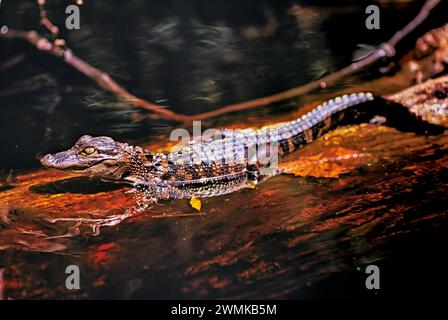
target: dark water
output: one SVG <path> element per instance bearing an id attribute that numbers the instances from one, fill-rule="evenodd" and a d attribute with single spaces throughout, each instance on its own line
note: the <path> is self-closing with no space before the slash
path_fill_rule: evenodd
<path id="1" fill-rule="evenodd" d="M 194 218 L 137 220 L 112 228 L 104 228 L 98 237 L 88 232 L 54 241 L 19 237 L 31 250 L 21 250 L 20 246 L 0 247 L 0 271 L 6 280 L 8 296 L 14 298 L 189 298 L 276 297 L 280 298 L 349 297 L 380 295 L 365 290 L 363 269 L 372 261 L 385 270 L 386 295 L 394 295 L 412 287 L 407 278 L 421 272 L 414 286 L 427 289 L 432 282 L 446 283 L 443 266 L 437 262 L 442 253 L 439 242 L 446 241 L 446 149 L 442 147 L 434 156 L 420 157 L 417 149 L 407 161 L 399 157 L 403 150 L 392 147 L 387 149 L 394 161 L 377 163 L 365 172 L 359 171 L 343 180 L 279 177 L 256 194 L 244 192 L 235 196 L 206 200 L 207 216 Z M 214 1 L 137 1 L 88 1 L 81 9 L 81 29 L 77 31 L 60 30 L 70 49 L 92 65 L 105 71 L 135 95 L 166 106 L 179 113 L 192 114 L 212 110 L 224 105 L 265 96 L 309 82 L 350 63 L 358 44 L 376 45 L 386 40 L 418 11 L 422 1 L 382 4 L 380 31 L 369 31 L 364 26 L 364 1 L 343 1 L 336 6 L 333 1 Z M 3 176 L 37 168 L 39 155 L 69 147 L 82 134 L 109 135 L 120 141 L 147 144 L 165 139 L 177 124 L 161 120 L 133 120 L 131 114 L 144 114 L 97 87 L 94 83 L 54 58 L 37 52 L 24 42 L 0 40 L 0 143 L 2 147 L 0 166 Z M 37 25 L 38 11 L 32 1 L 2 1 L 0 24 L 16 29 L 43 29 Z M 294 110 L 306 97 L 277 105 L 269 111 L 256 109 L 242 114 L 231 114 L 204 122 L 206 127 L 245 123 L 247 117 L 265 121 Z M 47 193 L 95 194 L 117 189 L 97 182 L 92 183 L 81 180 L 30 189 L 29 197 Z M 15 203 L 2 204 L 19 225 L 34 224 L 47 235 L 60 235 L 57 225 L 39 220 L 43 214 L 37 208 L 29 212 Z M 65 268 L 69 264 L 79 265 L 82 271 L 82 291 L 70 292 L 64 288 Z M 60 26 L 64 25 L 65 1 L 48 1 L 48 15 Z M 357 81 L 379 76 L 375 68 L 344 81 L 338 87 L 356 87 Z M 163 204 L 156 212 L 192 212 L 185 203 Z M 445 21 L 440 9 L 417 33 L 426 31 Z M 7 224 L 0 224 L 0 236 L 15 239 L 21 229 L 10 230 Z M 414 177 L 405 178 L 407 166 L 433 167 Z M 81 211 L 100 210 L 102 203 L 93 201 Z M 405 51 L 413 46 L 407 41 L 398 49 Z M 309 218 L 300 219 L 311 207 L 313 212 Z M 344 222 L 333 220 L 339 212 Z"/>
<path id="2" fill-rule="evenodd" d="M 405 23 L 421 7 L 419 2 L 404 6 L 385 6 L 382 12 L 382 26 L 380 30 L 369 31 L 364 26 L 364 6 L 348 2 L 343 6 L 311 6 L 306 3 L 281 1 L 246 2 L 200 1 L 168 1 L 161 4 L 148 1 L 103 1 L 86 3 L 81 9 L 82 27 L 79 31 L 71 32 L 61 28 L 62 36 L 77 55 L 113 76 L 122 85 L 136 95 L 169 107 L 177 112 L 191 114 L 214 109 L 227 104 L 248 100 L 285 90 L 318 78 L 349 63 L 358 44 L 376 45 L 389 38 L 393 31 Z M 130 117 L 132 110 L 123 108 L 123 104 L 63 63 L 45 54 L 39 54 L 23 42 L 1 41 L 1 58 L 5 63 L 17 57 L 22 58 L 21 62 L 1 71 L 1 110 L 0 137 L 3 148 L 0 167 L 10 169 L 23 169 L 37 166 L 36 155 L 69 147 L 81 134 L 110 135 L 119 140 L 150 141 L 152 137 L 168 134 L 173 124 L 161 121 L 134 122 Z M 3 1 L 1 15 L 1 23 L 16 29 L 36 29 L 37 9 L 26 1 Z M 58 25 L 64 25 L 65 5 L 51 0 L 48 4 L 48 13 Z M 223 126 L 224 119 L 218 119 L 209 125 Z M 353 87 L 356 78 L 345 84 Z M 427 23 L 437 25 L 437 21 Z"/>

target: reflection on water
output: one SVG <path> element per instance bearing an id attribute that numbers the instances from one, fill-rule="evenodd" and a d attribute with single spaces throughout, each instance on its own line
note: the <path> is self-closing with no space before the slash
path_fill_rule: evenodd
<path id="1" fill-rule="evenodd" d="M 183 201 L 161 203 L 151 208 L 148 214 L 132 217 L 117 225 L 121 215 L 133 202 L 125 186 L 54 172 L 35 170 L 39 154 L 68 148 L 81 134 L 112 135 L 116 140 L 149 145 L 165 143 L 174 124 L 156 120 L 135 121 L 130 118 L 135 111 L 61 63 L 20 43 L 0 41 L 2 61 L 19 63 L 1 64 L 0 121 L 1 168 L 0 205 L 0 294 L 12 298 L 182 298 L 352 297 L 372 294 L 363 289 L 365 265 L 376 263 L 396 279 L 385 292 L 392 295 L 408 285 L 397 271 L 411 260 L 415 268 L 433 272 L 426 280 L 430 282 L 443 271 L 437 246 L 446 230 L 446 137 L 418 137 L 388 129 L 380 130 L 366 126 L 317 143 L 307 150 L 309 156 L 340 145 L 350 149 L 371 154 L 339 179 L 283 176 L 274 178 L 256 188 L 221 197 L 203 200 L 203 211 L 197 212 Z M 82 9 L 81 30 L 62 34 L 74 52 L 94 66 L 106 71 L 131 92 L 182 113 L 192 114 L 278 92 L 310 81 L 349 63 L 358 43 L 376 44 L 387 38 L 416 12 L 419 3 L 384 8 L 384 30 L 368 32 L 358 26 L 364 24 L 363 7 L 350 4 L 341 7 L 311 6 L 300 2 L 256 1 L 241 2 L 178 1 L 161 4 L 148 1 L 88 2 Z M 269 110 L 255 110 L 207 121 L 203 127 L 269 122 L 291 111 L 300 101 L 296 100 Z M 0 20 L 12 28 L 27 29 L 36 27 L 36 10 L 26 1 L 6 2 Z M 82 277 L 80 291 L 70 292 L 65 289 L 65 267 L 70 264 L 79 265 Z M 49 13 L 59 25 L 63 25 L 64 6 L 52 0 L 48 6 Z M 361 76 L 346 80 L 341 86 L 354 88 Z M 23 174 L 16 171 L 31 170 Z"/>

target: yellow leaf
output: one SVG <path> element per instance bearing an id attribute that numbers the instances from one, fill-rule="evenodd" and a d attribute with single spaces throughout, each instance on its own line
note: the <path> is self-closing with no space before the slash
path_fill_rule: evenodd
<path id="1" fill-rule="evenodd" d="M 193 196 L 192 196 L 189 202 L 192 208 L 193 208 L 199 211 L 201 210 L 201 201 Z"/>
<path id="2" fill-rule="evenodd" d="M 256 187 L 256 185 L 252 184 L 248 184 L 246 187 L 246 188 L 251 189 L 255 189 Z"/>

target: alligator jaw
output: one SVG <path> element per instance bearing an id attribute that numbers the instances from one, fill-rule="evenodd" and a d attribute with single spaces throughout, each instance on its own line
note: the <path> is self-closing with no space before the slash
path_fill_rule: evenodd
<path id="1" fill-rule="evenodd" d="M 66 170 L 75 171 L 81 171 L 86 168 L 80 166 L 74 165 L 69 162 L 65 161 L 61 161 L 60 157 L 55 157 L 55 155 L 49 154 L 47 154 L 40 159 L 41 164 L 45 167 L 51 169 Z"/>

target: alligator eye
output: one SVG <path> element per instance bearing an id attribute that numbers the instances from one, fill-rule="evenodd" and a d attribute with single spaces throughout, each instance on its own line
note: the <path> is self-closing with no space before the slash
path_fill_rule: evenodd
<path id="1" fill-rule="evenodd" d="M 82 153 L 87 154 L 85 155 L 90 155 L 96 152 L 96 149 L 93 147 L 87 147 L 83 149 Z"/>

